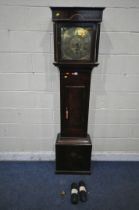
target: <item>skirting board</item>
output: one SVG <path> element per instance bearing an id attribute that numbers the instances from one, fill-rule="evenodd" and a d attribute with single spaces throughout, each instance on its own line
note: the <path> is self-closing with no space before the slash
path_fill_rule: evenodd
<path id="1" fill-rule="evenodd" d="M 54 161 L 55 159 L 55 153 L 51 151 L 47 152 L 0 152 L 0 161 Z M 97 161 L 139 161 L 139 153 L 135 153 L 113 152 L 93 152 L 91 159 Z"/>

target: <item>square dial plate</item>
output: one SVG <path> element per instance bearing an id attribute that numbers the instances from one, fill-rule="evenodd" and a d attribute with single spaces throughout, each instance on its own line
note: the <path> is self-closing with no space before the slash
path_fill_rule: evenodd
<path id="1" fill-rule="evenodd" d="M 90 60 L 91 54 L 91 46 L 92 28 L 90 27 L 61 27 L 61 59 L 64 60 Z"/>

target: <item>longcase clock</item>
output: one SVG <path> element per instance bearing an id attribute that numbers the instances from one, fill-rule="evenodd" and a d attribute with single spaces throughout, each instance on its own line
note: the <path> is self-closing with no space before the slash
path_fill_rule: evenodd
<path id="1" fill-rule="evenodd" d="M 102 20 L 102 16 L 104 8 L 86 8 L 52 7 L 52 17 L 54 24 L 54 58 L 55 60 L 54 65 L 58 67 L 60 71 L 60 98 L 61 126 L 61 130 L 57 137 L 56 144 L 56 173 L 72 173 L 89 174 L 91 165 L 91 155 L 92 145 L 90 137 L 87 133 L 88 118 L 90 87 L 91 72 L 94 67 L 98 65 L 98 50 L 99 46 L 100 24 Z"/>

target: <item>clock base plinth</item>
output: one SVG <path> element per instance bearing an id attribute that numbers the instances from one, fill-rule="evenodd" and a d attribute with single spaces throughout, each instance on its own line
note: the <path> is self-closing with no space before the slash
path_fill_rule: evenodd
<path id="1" fill-rule="evenodd" d="M 56 173 L 61 174 L 91 174 L 91 153 L 92 147 L 91 140 L 89 135 L 86 136 L 88 137 L 62 137 L 60 136 L 62 135 L 58 134 L 56 142 Z"/>

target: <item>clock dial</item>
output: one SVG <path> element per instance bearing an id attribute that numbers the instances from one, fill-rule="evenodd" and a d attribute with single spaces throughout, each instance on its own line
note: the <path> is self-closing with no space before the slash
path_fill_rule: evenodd
<path id="1" fill-rule="evenodd" d="M 91 44 L 91 38 L 92 28 L 84 27 L 62 27 L 61 30 L 61 58 L 64 60 L 90 60 Z"/>

